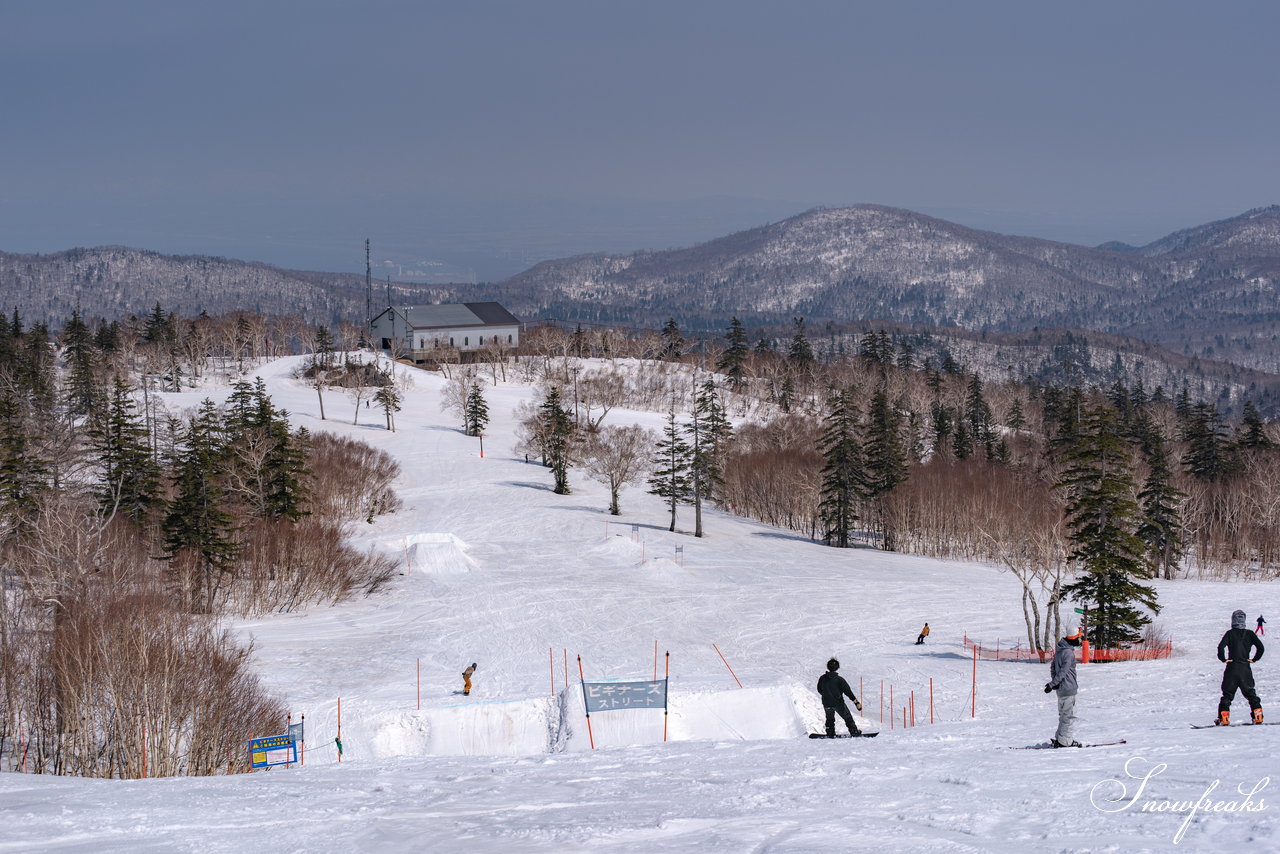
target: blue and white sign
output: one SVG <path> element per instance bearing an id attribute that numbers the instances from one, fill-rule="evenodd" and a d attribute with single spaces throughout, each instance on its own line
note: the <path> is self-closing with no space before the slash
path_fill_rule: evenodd
<path id="1" fill-rule="evenodd" d="M 666 708 L 667 690 L 667 680 L 653 681 L 603 682 L 583 682 L 584 699 L 587 713 L 627 709 Z"/>
<path id="2" fill-rule="evenodd" d="M 248 740 L 248 748 L 251 768 L 255 769 L 298 762 L 296 742 L 288 734 Z"/>

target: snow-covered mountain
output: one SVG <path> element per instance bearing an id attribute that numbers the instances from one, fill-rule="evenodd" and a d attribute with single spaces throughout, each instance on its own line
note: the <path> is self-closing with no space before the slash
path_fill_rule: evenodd
<path id="1" fill-rule="evenodd" d="M 1174 640 L 1169 660 L 1080 666 L 1079 738 L 1122 745 L 1076 750 L 1013 750 L 1047 741 L 1057 720 L 1054 699 L 1043 693 L 1048 666 L 1024 661 L 974 661 L 965 637 L 1007 650 L 1025 636 L 1018 581 L 998 567 L 820 545 L 799 535 L 708 509 L 705 539 L 690 537 L 684 509 L 676 533 L 668 532 L 664 501 L 635 487 L 622 492 L 622 517 L 607 515 L 608 488 L 573 471 L 569 496 L 552 493 L 549 472 L 514 453 L 515 407 L 535 393 L 514 379 L 485 388 L 492 418 L 483 453 L 440 406 L 444 377 L 398 365 L 393 369 L 412 380 L 393 434 L 378 424 L 320 420 L 315 390 L 292 376 L 300 360 L 291 357 L 259 368 L 272 398 L 299 426 L 370 441 L 400 462 L 402 509 L 352 532 L 356 542 L 395 555 L 405 568 L 392 586 L 363 600 L 233 624 L 239 636 L 252 640 L 262 681 L 306 720 L 306 763 L 242 776 L 114 781 L 0 773 L 0 852 L 191 851 L 212 854 L 276 847 L 309 852 L 656 852 L 818 854 L 842 852 L 1127 852 L 1273 850 L 1280 838 L 1280 812 L 1271 795 L 1280 728 L 1190 729 L 1213 718 L 1221 670 L 1213 651 L 1235 608 L 1266 614 L 1280 611 L 1275 584 L 1159 579 L 1160 625 Z M 670 651 L 670 716 L 654 710 L 593 713 L 588 734 L 576 655 L 588 680 L 662 678 Z M 864 703 L 858 721 L 875 739 L 808 740 L 822 723 L 814 682 L 832 655 Z M 661 413 L 613 410 L 608 423 L 661 426 Z M 1274 658 L 1254 665 L 1265 703 L 1276 689 Z M 228 391 L 210 388 L 164 398 L 176 410 Z M 461 669 L 478 662 L 473 694 L 461 697 Z M 913 643 L 926 620 L 933 630 L 925 645 Z M 343 762 L 337 759 L 340 697 Z"/>
<path id="2" fill-rule="evenodd" d="M 545 262 L 503 283 L 495 292 L 518 313 L 590 321 L 631 321 L 671 316 L 695 328 L 723 328 L 730 316 L 750 321 L 784 321 L 797 314 L 815 321 L 892 321 L 995 331 L 1018 331 L 1054 327 L 1098 330 L 1159 343 L 1187 356 L 1224 359 L 1274 372 L 1280 370 L 1280 316 L 1274 311 L 1280 274 L 1280 207 L 1270 207 L 1173 235 L 1137 250 L 1103 249 L 981 231 L 900 209 L 865 204 L 849 208 L 813 210 L 782 221 L 684 249 L 587 256 Z"/>

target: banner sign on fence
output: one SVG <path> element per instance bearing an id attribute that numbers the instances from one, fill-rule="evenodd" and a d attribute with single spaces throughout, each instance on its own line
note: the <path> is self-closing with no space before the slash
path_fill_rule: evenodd
<path id="1" fill-rule="evenodd" d="M 587 713 L 595 712 L 628 709 L 667 708 L 667 679 L 652 681 L 602 682 L 583 683 L 584 699 Z"/>
<path id="2" fill-rule="evenodd" d="M 298 762 L 296 742 L 289 734 L 248 740 L 248 746 L 251 768 L 255 769 Z"/>

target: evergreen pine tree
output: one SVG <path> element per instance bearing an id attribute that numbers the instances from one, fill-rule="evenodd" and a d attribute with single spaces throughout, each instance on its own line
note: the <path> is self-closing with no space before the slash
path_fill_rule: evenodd
<path id="1" fill-rule="evenodd" d="M 933 427 L 933 433 L 932 452 L 935 456 L 940 454 L 949 453 L 953 450 L 950 441 L 954 428 L 954 422 L 951 409 L 939 401 L 935 401 L 931 406 L 931 416 Z"/>
<path id="2" fill-rule="evenodd" d="M 864 466 L 862 449 L 858 440 L 858 415 L 848 392 L 837 392 L 831 399 L 820 446 L 824 459 L 819 514 L 825 544 L 840 548 L 848 548 L 850 544 L 850 532 L 858 518 L 856 507 L 866 487 L 867 475 Z"/>
<path id="3" fill-rule="evenodd" d="M 546 463 L 552 470 L 555 485 L 553 491 L 557 494 L 570 494 L 568 475 L 571 462 L 571 449 L 574 427 L 571 416 L 562 404 L 560 389 L 553 386 L 549 390 L 539 411 L 544 427 L 543 439 Z"/>
<path id="4" fill-rule="evenodd" d="M 67 381 L 66 398 L 69 412 L 72 416 L 85 418 L 92 422 L 102 410 L 104 395 L 99 383 L 97 366 L 100 360 L 88 328 L 81 318 L 77 308 L 63 330 L 63 353 L 67 368 Z"/>
<path id="5" fill-rule="evenodd" d="M 959 460 L 968 459 L 973 453 L 973 443 L 969 427 L 969 421 L 965 418 L 957 416 L 955 424 L 951 449 L 955 458 Z"/>
<path id="6" fill-rule="evenodd" d="M 579 358 L 587 358 L 590 354 L 590 347 L 585 333 L 580 323 L 576 325 L 570 341 L 570 352 L 575 356 Z"/>
<path id="7" fill-rule="evenodd" d="M 1217 409 L 1210 403 L 1197 403 L 1188 406 L 1183 422 L 1183 440 L 1188 444 L 1181 463 L 1187 472 L 1202 482 L 1211 482 L 1221 479 L 1227 472 L 1228 466 L 1223 425 Z"/>
<path id="8" fill-rule="evenodd" d="M 25 530 L 35 516 L 47 487 L 48 466 L 38 455 L 32 441 L 26 414 L 15 395 L 6 390 L 0 390 L 0 518 L 12 521 L 15 532 Z"/>
<path id="9" fill-rule="evenodd" d="M 182 435 L 183 447 L 178 451 L 173 477 L 175 493 L 162 524 L 164 559 L 172 560 L 180 556 L 190 556 L 195 568 L 185 581 L 192 609 L 209 614 L 214 608 L 218 578 L 231 570 L 238 552 L 235 519 L 229 510 L 231 499 L 223 479 L 228 454 L 225 442 L 223 420 L 214 403 L 206 399 L 190 419 Z"/>
<path id="10" fill-rule="evenodd" d="M 315 365 L 320 370 L 327 370 L 332 366 L 334 350 L 334 342 L 330 331 L 327 326 L 320 325 L 315 328 Z"/>
<path id="11" fill-rule="evenodd" d="M 863 448 L 865 472 L 864 496 L 874 503 L 882 532 L 884 550 L 896 551 L 896 539 L 885 505 L 889 493 L 907 478 L 908 469 L 901 434 L 902 428 L 901 417 L 882 388 L 873 395 L 868 414 L 866 429 L 866 441 Z"/>
<path id="12" fill-rule="evenodd" d="M 1021 431 L 1027 424 L 1021 398 L 1016 396 L 1011 405 L 1010 410 L 1006 422 L 1009 429 L 1015 431 Z"/>
<path id="13" fill-rule="evenodd" d="M 708 379 L 700 388 L 696 397 L 691 420 L 684 426 L 690 450 L 689 463 L 689 480 L 691 496 L 695 511 L 695 537 L 703 536 L 701 508 L 703 500 L 713 498 L 723 484 L 723 472 L 724 456 L 733 431 L 720 403 L 714 380 Z"/>
<path id="14" fill-rule="evenodd" d="M 99 470 L 99 482 L 94 492 L 103 511 L 116 510 L 136 522 L 145 522 L 154 508 L 160 504 L 160 471 L 151 452 L 148 431 L 140 416 L 130 386 L 118 375 L 113 381 L 111 392 L 104 418 L 90 429 L 89 436 Z"/>
<path id="15" fill-rule="evenodd" d="M 469 436 L 480 436 L 489 422 L 489 414 L 488 407 L 481 388 L 481 382 L 478 381 L 471 385 L 467 395 L 465 410 L 466 431 Z"/>
<path id="16" fill-rule="evenodd" d="M 716 370 L 728 378 L 731 388 L 739 391 L 744 381 L 745 367 L 749 351 L 746 333 L 741 323 L 737 317 L 733 317 L 726 333 L 727 346 L 717 363 Z"/>
<path id="17" fill-rule="evenodd" d="M 1264 423 L 1256 407 L 1252 401 L 1246 401 L 1243 406 L 1241 430 L 1237 443 L 1239 447 L 1246 449 L 1264 449 L 1272 447 L 1274 443 L 1267 434 Z"/>
<path id="18" fill-rule="evenodd" d="M 1151 568 L 1145 559 L 1146 544 L 1135 534 L 1142 517 L 1134 497 L 1135 487 L 1131 472 L 1128 447 L 1122 437 L 1118 414 L 1108 407 L 1086 413 L 1081 429 L 1066 453 L 1067 469 L 1057 487 L 1067 492 L 1066 510 L 1072 546 L 1071 559 L 1080 565 L 1084 574 L 1074 583 L 1063 588 L 1065 593 L 1078 601 L 1091 604 L 1089 632 L 1098 648 L 1117 647 L 1141 641 L 1140 630 L 1152 620 L 1135 606 L 1141 605 L 1155 614 L 1160 610 L 1155 589 L 1140 582 L 1151 577 Z"/>
<path id="19" fill-rule="evenodd" d="M 1146 545 L 1150 562 L 1155 572 L 1167 579 L 1173 578 L 1173 572 L 1185 551 L 1185 540 L 1179 508 L 1185 494 L 1175 487 L 1164 436 L 1147 418 L 1144 424 L 1142 450 L 1148 469 L 1148 474 L 1138 495 L 1143 517 L 1136 531 L 1137 535 Z"/>
<path id="20" fill-rule="evenodd" d="M 992 459 L 994 455 L 994 426 L 992 412 L 984 397 L 982 383 L 978 373 L 973 373 L 970 378 L 967 389 L 965 411 L 974 444 L 983 448 L 987 459 Z"/>
<path id="21" fill-rule="evenodd" d="M 383 409 L 386 420 L 387 430 L 395 432 L 395 413 L 401 410 L 402 402 L 402 396 L 393 376 L 390 370 L 379 372 L 379 379 L 380 383 L 374 395 L 374 402 Z M 471 435 L 478 435 L 478 431 Z"/>
<path id="22" fill-rule="evenodd" d="M 692 450 L 685 440 L 676 419 L 675 409 L 673 400 L 661 437 L 655 445 L 655 457 L 652 476 L 648 481 L 650 488 L 649 492 L 663 498 L 668 502 L 671 518 L 669 530 L 675 532 L 678 505 L 692 501 L 691 464 Z"/>
<path id="23" fill-rule="evenodd" d="M 666 360 L 674 361 L 680 359 L 685 351 L 685 341 L 674 318 L 668 318 L 661 331 L 663 346 L 661 357 Z"/>
<path id="24" fill-rule="evenodd" d="M 795 330 L 790 347 L 788 357 L 791 362 L 800 367 L 806 367 L 812 365 L 815 361 L 815 356 L 812 347 L 805 334 L 805 322 L 803 317 L 794 317 L 793 322 Z"/>

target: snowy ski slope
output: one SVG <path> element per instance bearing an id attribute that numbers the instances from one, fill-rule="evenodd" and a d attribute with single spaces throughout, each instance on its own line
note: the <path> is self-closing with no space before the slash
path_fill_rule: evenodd
<path id="1" fill-rule="evenodd" d="M 1046 665 L 979 662 L 975 718 L 971 718 L 970 659 L 961 636 L 1011 644 L 1022 636 L 1018 586 L 999 568 L 821 546 L 789 532 L 709 511 L 704 540 L 691 537 L 691 511 L 682 508 L 679 533 L 669 533 L 662 501 L 635 487 L 622 492 L 622 517 L 608 517 L 606 488 L 574 472 L 572 495 L 552 494 L 550 473 L 514 454 L 512 409 L 533 392 L 515 384 L 485 390 L 492 416 L 484 455 L 439 405 L 442 377 L 405 367 L 414 380 L 392 434 L 369 408 L 351 425 L 352 404 L 330 391 L 322 423 L 314 390 L 289 379 L 299 360 L 284 358 L 259 369 L 274 399 L 300 426 L 355 436 L 385 449 L 401 462 L 403 510 L 354 529 L 356 541 L 402 557 L 405 570 L 389 592 L 330 608 L 239 622 L 237 630 L 254 640 L 262 678 L 307 724 L 307 765 L 227 778 L 112 781 L 0 774 L 0 852 L 152 851 L 713 852 L 1219 851 L 1238 844 L 1259 852 L 1280 849 L 1272 786 L 1280 728 L 1189 729 L 1213 718 L 1221 669 L 1212 650 L 1237 606 L 1251 614 L 1280 612 L 1276 585 L 1263 583 L 1157 582 L 1176 652 L 1171 660 L 1081 667 L 1079 738 L 1091 742 L 1127 738 L 1127 745 L 1087 750 L 1010 751 L 1049 739 L 1057 722 L 1053 699 L 1043 693 Z M 576 682 L 579 653 L 588 679 L 652 679 L 655 643 L 671 656 L 669 742 L 660 711 L 593 713 L 591 751 Z M 821 709 L 812 686 L 833 654 L 865 704 L 860 725 L 884 730 L 876 740 L 808 740 L 803 733 L 821 728 Z M 1264 706 L 1276 696 L 1280 651 L 1271 651 L 1255 669 Z M 660 425 L 660 414 L 614 411 L 610 423 Z M 1212 801 L 1245 801 L 1236 788 L 1257 789 L 1245 809 L 1211 811 Z M 471 697 L 460 696 L 462 668 L 478 663 Z M 175 408 L 227 391 L 168 396 Z M 341 696 L 343 763 L 332 745 Z M 916 727 L 900 726 L 914 690 Z M 881 722 L 881 681 L 895 700 Z M 934 632 L 924 647 L 913 643 L 926 619 Z M 935 723 L 929 726 L 928 680 L 933 679 Z M 1182 812 L 1209 790 L 1210 806 Z"/>

